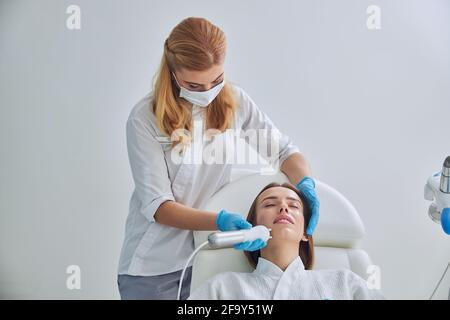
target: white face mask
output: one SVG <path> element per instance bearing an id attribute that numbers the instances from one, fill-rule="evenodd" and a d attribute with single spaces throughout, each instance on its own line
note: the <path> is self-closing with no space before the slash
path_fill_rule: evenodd
<path id="1" fill-rule="evenodd" d="M 196 92 L 198 91 L 191 91 L 181 86 L 178 82 L 174 74 L 172 72 L 177 83 L 180 88 L 180 94 L 179 96 L 187 100 L 193 104 L 203 107 L 207 107 L 218 95 L 225 84 L 225 78 L 223 81 L 212 88 L 206 91 Z"/>

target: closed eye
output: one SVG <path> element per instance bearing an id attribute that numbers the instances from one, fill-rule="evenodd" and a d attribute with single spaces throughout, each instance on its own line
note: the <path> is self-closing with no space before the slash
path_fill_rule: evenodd
<path id="1" fill-rule="evenodd" d="M 264 207 L 267 207 L 274 206 L 274 204 L 269 204 Z M 298 209 L 299 207 L 295 205 L 290 205 L 290 206 Z"/>

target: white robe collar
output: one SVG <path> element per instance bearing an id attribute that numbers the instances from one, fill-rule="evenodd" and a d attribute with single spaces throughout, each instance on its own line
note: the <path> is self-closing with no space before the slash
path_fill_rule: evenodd
<path id="1" fill-rule="evenodd" d="M 277 265 L 270 261 L 261 257 L 258 258 L 258 263 L 254 272 L 268 276 L 279 278 L 283 275 L 284 271 L 277 266 Z M 288 266 L 284 272 L 288 273 L 294 270 L 301 271 L 305 271 L 304 265 L 300 257 L 298 255 Z"/>

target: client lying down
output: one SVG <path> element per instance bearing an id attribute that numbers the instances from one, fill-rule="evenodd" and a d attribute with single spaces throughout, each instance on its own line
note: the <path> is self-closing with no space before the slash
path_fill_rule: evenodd
<path id="1" fill-rule="evenodd" d="M 281 184 L 271 183 L 264 188 L 255 199 L 250 209 L 247 220 L 253 225 L 264 225 L 271 230 L 272 238 L 263 249 L 245 253 L 250 263 L 256 269 L 251 273 L 225 272 L 214 276 L 194 290 L 188 299 L 385 299 L 380 291 L 368 288 L 366 281 L 350 270 L 345 269 L 333 270 L 313 270 L 314 254 L 313 238 L 305 233 L 305 226 L 309 223 L 310 213 L 303 195 L 292 185 L 288 183 Z"/>

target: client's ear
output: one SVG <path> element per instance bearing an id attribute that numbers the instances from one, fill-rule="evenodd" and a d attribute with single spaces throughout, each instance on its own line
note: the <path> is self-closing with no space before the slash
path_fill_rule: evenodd
<path id="1" fill-rule="evenodd" d="M 308 242 L 309 240 L 305 234 L 303 234 L 301 241 L 303 241 Z"/>

